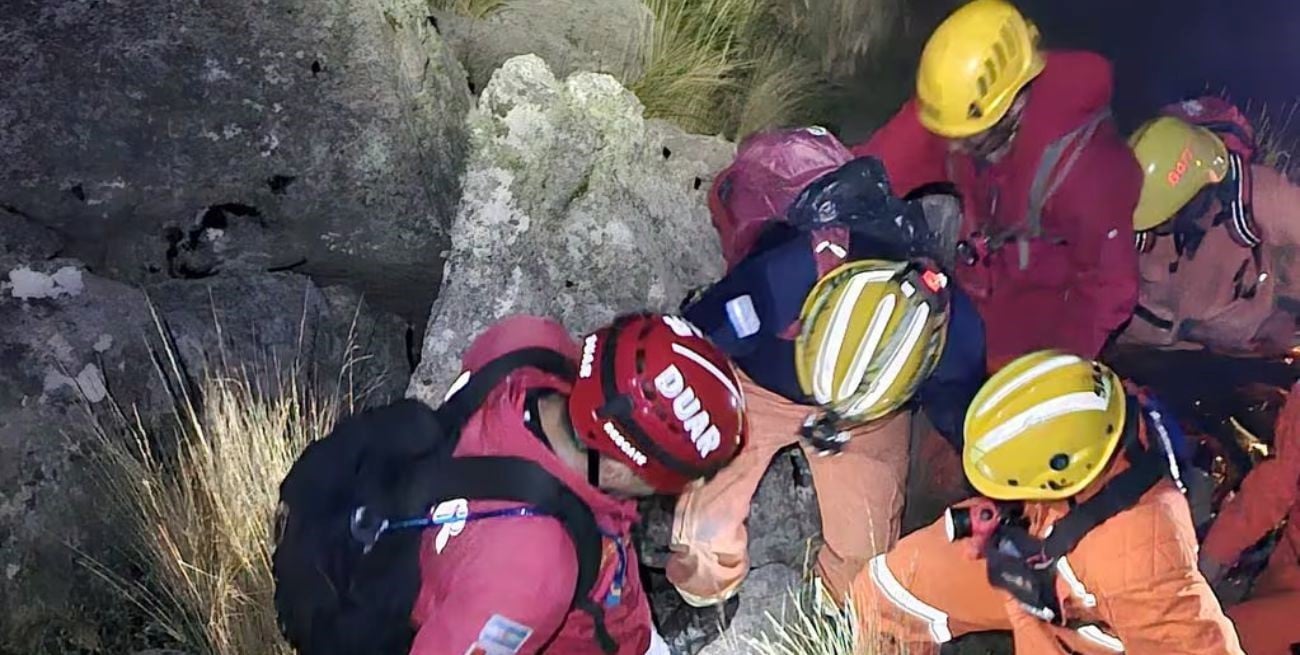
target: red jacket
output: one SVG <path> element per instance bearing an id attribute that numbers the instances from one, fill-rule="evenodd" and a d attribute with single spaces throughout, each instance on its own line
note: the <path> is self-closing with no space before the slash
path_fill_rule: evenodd
<path id="1" fill-rule="evenodd" d="M 570 608 L 577 578 L 575 551 L 567 532 L 555 519 L 540 517 L 502 517 L 469 522 L 438 551 L 436 530 L 426 534 L 421 555 L 422 586 L 412 616 L 418 631 L 411 655 L 466 655 L 472 653 L 600 653 L 590 615 Z M 569 486 L 591 507 L 603 532 L 619 536 L 627 567 L 619 604 L 606 607 L 606 626 L 618 645 L 618 655 L 644 655 L 649 647 L 652 624 L 648 601 L 643 590 L 629 530 L 637 519 L 635 503 L 610 497 L 587 483 L 585 476 L 570 469 L 525 425 L 525 396 L 529 389 L 548 388 L 567 394 L 569 386 L 565 381 L 529 368 L 508 377 L 465 425 L 456 455 L 506 455 L 532 459 Z M 545 346 L 577 358 L 580 349 L 560 323 L 523 315 L 504 320 L 478 337 L 463 357 L 463 369 L 472 371 L 498 356 L 523 347 Z M 601 572 L 592 597 L 604 601 L 613 585 L 619 560 L 614 539 L 606 539 Z M 470 502 L 470 511 L 497 509 L 510 503 Z M 514 638 L 500 635 L 503 629 Z"/>
<path id="2" fill-rule="evenodd" d="M 853 151 L 855 155 L 872 155 L 884 160 L 896 189 L 903 194 L 929 182 L 952 182 L 963 197 L 962 237 L 977 248 L 979 262 L 956 264 L 955 276 L 975 301 L 987 326 L 989 366 L 992 370 L 1027 351 L 1057 347 L 1090 358 L 1096 356 L 1111 333 L 1129 318 L 1137 298 L 1137 258 L 1133 249 L 1132 218 L 1143 180 L 1137 162 L 1106 113 L 1111 97 L 1111 65 L 1100 56 L 1083 52 L 1050 52 L 1045 70 L 1030 87 L 1023 122 L 1009 152 L 995 165 L 978 164 L 968 156 L 949 152 L 948 141 L 927 131 L 919 122 L 915 101 L 909 101 L 891 121 Z M 1067 142 L 1042 189 L 1041 233 L 1034 237 L 1030 228 L 1030 191 L 1046 152 L 1063 139 Z M 983 247 L 988 236 L 1011 236 L 1004 245 Z"/>

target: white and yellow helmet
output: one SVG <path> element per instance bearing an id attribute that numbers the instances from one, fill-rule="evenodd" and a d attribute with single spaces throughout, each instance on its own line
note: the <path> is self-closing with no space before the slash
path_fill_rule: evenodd
<path id="1" fill-rule="evenodd" d="M 947 276 L 935 269 L 918 263 L 875 260 L 860 260 L 841 265 L 823 277 L 808 294 L 800 314 L 801 332 L 796 341 L 796 369 L 803 392 L 843 421 L 864 422 L 887 416 L 909 400 L 934 368 L 946 341 L 949 301 Z"/>
<path id="2" fill-rule="evenodd" d="M 1004 366 L 985 383 L 970 405 L 965 420 L 964 470 L 973 487 L 986 497 L 999 500 L 1061 500 L 1081 492 L 1102 474 L 1121 440 L 1127 413 L 1126 392 L 1118 375 L 1100 363 L 1060 351 L 1046 350 L 1025 355 Z"/>

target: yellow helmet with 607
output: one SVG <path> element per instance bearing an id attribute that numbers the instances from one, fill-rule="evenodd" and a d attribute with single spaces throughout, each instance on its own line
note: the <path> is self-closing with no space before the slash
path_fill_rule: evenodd
<path id="1" fill-rule="evenodd" d="M 1139 231 L 1150 230 L 1170 219 L 1204 188 L 1224 180 L 1229 168 L 1228 151 L 1223 141 L 1208 129 L 1188 123 L 1175 117 L 1160 117 L 1147 122 L 1136 131 L 1129 141 L 1143 172 L 1143 183 L 1139 200 L 1134 215 L 1134 230 Z"/>

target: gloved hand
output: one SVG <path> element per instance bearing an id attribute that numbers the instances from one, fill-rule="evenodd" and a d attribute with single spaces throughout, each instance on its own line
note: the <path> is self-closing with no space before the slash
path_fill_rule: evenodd
<path id="1" fill-rule="evenodd" d="M 820 415 L 813 414 L 806 419 L 800 430 L 800 435 L 802 439 L 813 447 L 819 456 L 838 455 L 850 439 L 849 431 L 841 429 L 839 417 L 832 410 Z"/>

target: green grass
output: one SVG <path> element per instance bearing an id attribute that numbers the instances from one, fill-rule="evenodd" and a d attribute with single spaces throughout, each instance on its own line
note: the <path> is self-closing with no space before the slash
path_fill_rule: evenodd
<path id="1" fill-rule="evenodd" d="M 765 617 L 767 624 L 759 634 L 729 637 L 731 650 L 758 655 L 906 655 L 908 649 L 894 643 L 873 625 L 861 626 L 851 601 L 843 610 L 831 610 L 817 599 L 818 591 L 811 583 L 803 587 L 790 590 L 788 600 L 779 614 L 767 613 Z"/>
<path id="2" fill-rule="evenodd" d="M 645 0 L 656 21 L 642 47 L 640 76 L 623 80 L 646 107 L 646 116 L 672 120 L 688 131 L 741 138 L 755 131 L 776 126 L 815 123 L 840 91 L 838 85 L 880 50 L 900 16 L 899 0 Z"/>

